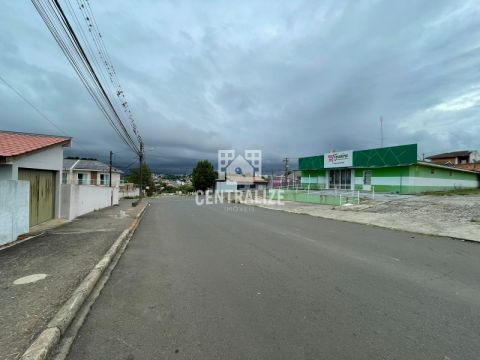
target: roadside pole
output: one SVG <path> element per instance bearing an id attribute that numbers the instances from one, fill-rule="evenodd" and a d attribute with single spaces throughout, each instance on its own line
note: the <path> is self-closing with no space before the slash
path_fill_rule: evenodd
<path id="1" fill-rule="evenodd" d="M 114 152 L 110 151 L 109 160 L 109 185 L 111 193 L 111 206 L 113 206 L 113 196 L 112 179 L 112 159 L 113 153 Z"/>
<path id="2" fill-rule="evenodd" d="M 142 176 L 143 178 L 143 159 L 144 151 L 143 142 L 141 142 L 140 145 L 140 154 L 139 158 L 140 162 L 140 169 L 139 174 L 140 178 L 139 181 L 140 185 L 139 198 L 141 200 L 143 196 L 142 189 L 142 185 L 143 181 Z"/>

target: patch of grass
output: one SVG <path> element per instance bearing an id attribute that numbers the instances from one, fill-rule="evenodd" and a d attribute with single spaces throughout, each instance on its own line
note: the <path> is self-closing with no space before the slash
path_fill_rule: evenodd
<path id="1" fill-rule="evenodd" d="M 422 194 L 426 195 L 445 196 L 468 195 L 480 195 L 480 188 L 475 188 L 477 189 L 459 189 L 444 191 L 435 191 L 425 192 Z"/>

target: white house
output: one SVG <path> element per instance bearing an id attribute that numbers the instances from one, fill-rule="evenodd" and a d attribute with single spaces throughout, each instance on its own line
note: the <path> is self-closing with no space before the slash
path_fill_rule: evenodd
<path id="1" fill-rule="evenodd" d="M 64 159 L 63 163 L 62 188 L 62 217 L 70 220 L 92 211 L 119 204 L 119 191 L 121 170 L 112 167 L 111 171 L 112 175 L 111 188 L 110 185 L 110 166 L 97 160 L 71 159 Z"/>
<path id="2" fill-rule="evenodd" d="M 60 217 L 61 211 L 61 176 L 63 165 L 63 148 L 71 145 L 71 138 L 46 135 L 4 131 L 0 131 L 0 244 L 15 240 L 20 234 L 29 232 L 29 228 L 51 219 Z"/>
<path id="3" fill-rule="evenodd" d="M 97 160 L 75 159 L 67 159 L 69 158 L 63 160 L 63 174 L 62 183 L 65 184 L 91 185 L 110 186 L 110 166 Z M 123 172 L 120 170 L 112 167 L 112 187 L 118 187 L 120 184 L 120 177 Z"/>

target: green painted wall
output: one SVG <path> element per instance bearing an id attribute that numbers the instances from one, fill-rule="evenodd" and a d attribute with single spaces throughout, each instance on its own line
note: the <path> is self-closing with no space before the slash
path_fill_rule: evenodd
<path id="1" fill-rule="evenodd" d="M 439 168 L 421 164 L 417 162 L 417 144 L 410 144 L 398 146 L 364 150 L 353 152 L 352 166 L 355 176 L 354 189 L 363 190 L 363 172 L 367 169 L 372 170 L 372 178 L 371 185 L 379 192 L 416 193 L 428 191 L 445 190 L 460 188 L 472 188 L 479 187 L 479 175 L 454 169 Z M 328 169 L 324 169 L 324 155 L 299 158 L 299 168 L 302 172 L 302 186 L 306 186 L 310 182 L 310 189 L 325 188 L 325 175 Z M 310 174 L 310 181 L 306 179 Z"/>
<path id="2" fill-rule="evenodd" d="M 321 177 L 325 177 L 326 171 L 327 170 L 308 170 L 306 171 L 302 171 L 302 177 L 307 177 L 307 179 L 309 175 L 312 177 L 316 177 L 320 176 Z"/>
<path id="3" fill-rule="evenodd" d="M 353 167 L 357 168 L 360 167 L 364 168 L 385 167 L 408 165 L 413 164 L 417 162 L 417 144 L 409 144 L 398 146 L 372 149 L 357 151 L 353 151 Z"/>
<path id="4" fill-rule="evenodd" d="M 299 158 L 299 169 L 302 170 L 313 170 L 324 169 L 324 158 L 323 154 L 318 156 L 313 156 L 309 157 Z"/>
<path id="5" fill-rule="evenodd" d="M 446 169 L 418 164 L 414 165 L 371 169 L 361 168 L 354 169 L 355 179 L 354 189 L 359 190 L 363 190 L 363 174 L 364 170 L 368 170 L 372 171 L 372 185 L 376 192 L 399 193 L 407 194 L 418 193 L 429 191 L 436 191 L 451 190 L 459 188 L 475 188 L 480 186 L 480 180 L 478 174 L 461 171 L 453 169 Z M 302 171 L 302 181 L 304 188 L 308 181 L 303 176 L 310 174 L 311 178 L 315 176 L 320 176 L 324 182 L 326 171 L 317 171 Z M 324 188 L 324 183 L 320 183 L 319 186 L 310 183 L 310 189 L 320 188 Z"/>
<path id="6" fill-rule="evenodd" d="M 326 170 L 310 170 L 306 171 L 302 171 L 301 176 L 301 182 L 303 187 L 312 189 L 312 190 L 325 188 L 325 178 Z M 310 182 L 310 185 L 307 184 Z"/>
<path id="7" fill-rule="evenodd" d="M 471 173 L 460 171 L 453 169 L 445 169 L 441 168 L 433 167 L 418 164 L 410 167 L 410 176 L 430 178 L 456 179 L 465 180 L 470 180 L 474 179 L 477 175 Z"/>
<path id="8" fill-rule="evenodd" d="M 356 151 L 353 152 L 353 160 L 352 158 L 353 167 L 358 168 L 367 168 L 386 167 L 403 166 L 413 164 L 417 162 L 417 144 L 410 144 L 397 146 L 372 149 Z M 315 170 L 324 169 L 324 155 L 315 156 L 299 158 L 299 170 Z"/>

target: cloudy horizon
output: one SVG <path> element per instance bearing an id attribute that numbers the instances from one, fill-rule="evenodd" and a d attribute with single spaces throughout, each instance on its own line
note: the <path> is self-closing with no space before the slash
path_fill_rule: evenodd
<path id="1" fill-rule="evenodd" d="M 373 1 L 246 1 L 235 3 L 208 1 L 150 1 L 126 2 L 89 0 L 96 19 L 145 143 L 147 163 L 157 172 L 187 172 L 196 161 L 203 159 L 215 160 L 218 149 L 262 149 L 266 171 L 281 169 L 281 158 L 290 157 L 294 164 L 298 157 L 321 154 L 332 149 L 341 150 L 374 148 L 380 145 L 380 116 L 384 119 L 384 146 L 418 143 L 420 155 L 480 147 L 480 1 L 416 1 L 414 7 L 411 2 Z M 68 155 L 94 156 L 105 162 L 111 149 L 117 163 L 121 168 L 135 162 L 135 156 L 121 142 L 88 94 L 31 3 L 3 0 L 4 9 L 0 14 L 0 75 L 17 89 L 74 140 Z M 0 81 L 1 104 L 3 111 L 0 130 L 59 134 L 58 130 L 39 115 Z"/>

